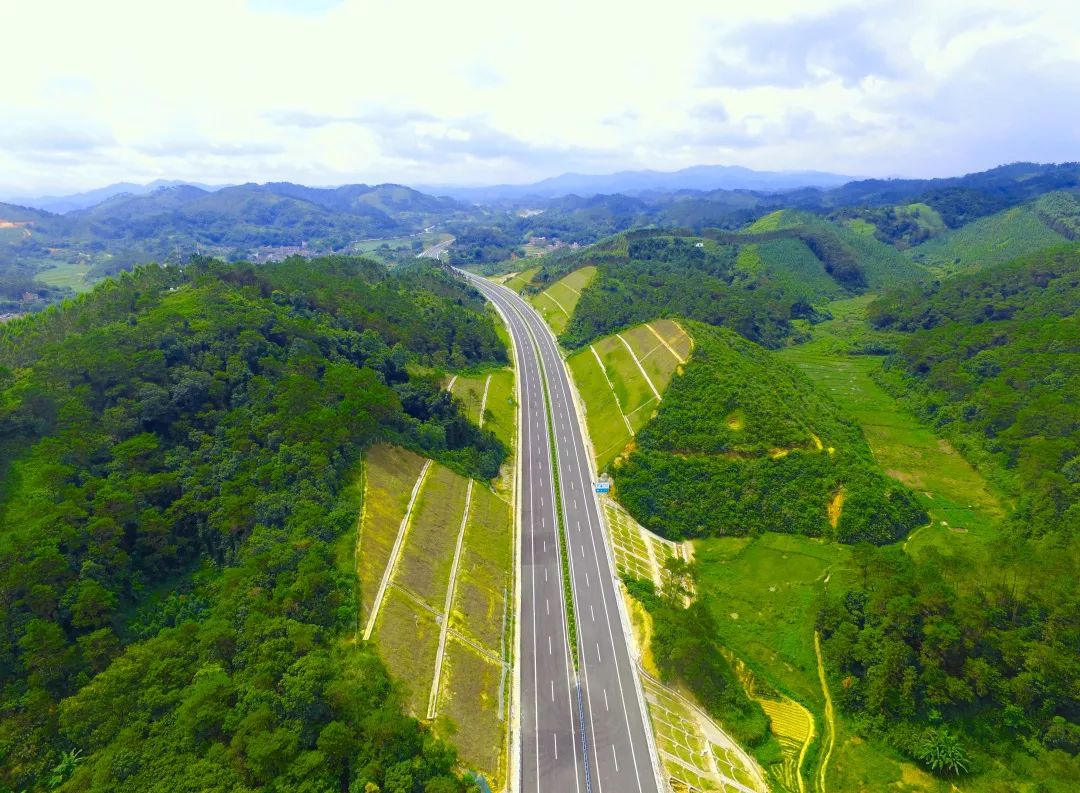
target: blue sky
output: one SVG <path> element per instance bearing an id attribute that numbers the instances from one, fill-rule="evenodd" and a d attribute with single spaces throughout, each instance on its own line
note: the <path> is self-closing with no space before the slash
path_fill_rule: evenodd
<path id="1" fill-rule="evenodd" d="M 567 171 L 605 172 L 633 168 L 674 169 L 707 162 L 777 170 L 812 169 L 859 175 L 950 175 L 1018 160 L 1080 160 L 1080 30 L 1069 2 L 984 0 L 843 2 L 832 0 L 672 0 L 644 15 L 622 0 L 560 0 L 528 5 L 486 0 L 185 0 L 184 4 L 130 0 L 0 0 L 0 17 L 14 34 L 0 53 L 0 72 L 9 77 L 0 98 L 0 197 L 73 191 L 115 182 L 174 178 L 213 183 L 287 179 L 312 184 L 393 181 L 418 184 L 526 182 Z"/>

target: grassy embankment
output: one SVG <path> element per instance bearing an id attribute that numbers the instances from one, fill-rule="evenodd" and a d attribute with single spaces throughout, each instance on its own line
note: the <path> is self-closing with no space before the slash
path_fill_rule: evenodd
<path id="1" fill-rule="evenodd" d="M 689 356 L 692 348 L 692 341 L 679 325 L 669 320 L 656 320 L 598 340 L 569 357 L 568 363 L 584 405 L 589 433 L 593 441 L 598 471 L 604 471 L 630 442 L 633 434 L 647 422 L 659 401 L 653 389 L 661 395 L 675 372 Z"/>
<path id="2" fill-rule="evenodd" d="M 504 276 L 493 277 L 492 279 L 519 293 L 527 285 L 531 282 L 533 278 L 539 271 L 541 267 L 537 266 L 515 273 L 511 273 Z"/>
<path id="3" fill-rule="evenodd" d="M 645 695 L 660 756 L 666 774 L 675 790 L 707 790 L 738 791 L 724 780 L 734 780 L 755 789 L 764 789 L 760 772 L 752 761 L 693 700 L 689 692 L 663 684 L 651 651 L 652 617 L 642 604 L 621 588 L 628 611 L 636 643 L 640 649 Z M 688 545 L 674 543 L 653 534 L 639 524 L 612 500 L 605 499 L 603 505 L 610 532 L 616 568 L 620 575 L 651 581 L 658 587 L 663 585 L 665 561 L 674 557 L 687 558 Z"/>
<path id="4" fill-rule="evenodd" d="M 564 330 L 577 304 L 581 292 L 596 276 L 596 267 L 586 266 L 572 272 L 554 283 L 543 291 L 531 296 L 529 301 L 542 314 L 557 336 Z"/>
<path id="5" fill-rule="evenodd" d="M 407 450 L 382 445 L 373 447 L 365 456 L 363 514 L 358 543 L 358 572 L 363 603 L 362 614 L 366 621 L 387 564 L 393 564 L 389 585 L 376 620 L 373 639 L 394 678 L 403 686 L 409 708 L 418 718 L 425 718 L 436 664 L 441 622 L 449 618 L 449 628 L 436 704 L 435 732 L 455 744 L 465 767 L 482 773 L 496 791 L 505 785 L 507 768 L 506 746 L 509 681 L 510 590 L 512 579 L 511 507 L 509 502 L 475 481 L 467 504 L 468 480 L 439 464 L 432 465 L 421 486 L 406 525 L 398 559 L 391 560 L 391 552 L 408 507 L 411 492 L 425 461 Z M 466 506 L 468 510 L 449 616 L 442 613 L 451 576 L 454 553 Z"/>

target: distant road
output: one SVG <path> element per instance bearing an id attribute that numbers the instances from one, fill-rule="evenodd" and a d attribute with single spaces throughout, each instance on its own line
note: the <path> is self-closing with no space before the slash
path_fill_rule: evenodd
<path id="1" fill-rule="evenodd" d="M 521 568 L 519 687 L 520 691 L 520 793 L 659 793 L 639 684 L 619 612 L 619 593 L 593 488 L 593 467 L 573 403 L 568 375 L 554 339 L 538 313 L 514 292 L 470 274 L 464 274 L 505 316 L 515 344 L 521 403 Z M 578 641 L 578 670 L 574 671 L 567 632 L 549 428 L 554 430 L 555 454 L 567 540 L 568 562 Z M 551 417 L 545 407 L 544 384 L 550 399 Z"/>
<path id="2" fill-rule="evenodd" d="M 440 259 L 442 254 L 447 251 L 450 245 L 454 242 L 454 238 L 452 237 L 449 239 L 439 243 L 426 249 L 417 255 L 417 258 L 425 258 Z"/>

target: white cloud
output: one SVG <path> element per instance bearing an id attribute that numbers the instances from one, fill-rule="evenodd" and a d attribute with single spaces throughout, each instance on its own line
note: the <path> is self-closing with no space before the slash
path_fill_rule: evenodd
<path id="1" fill-rule="evenodd" d="M 988 0 L 845 2 L 675 0 L 652 14 L 613 0 L 555 0 L 536 7 L 484 0 L 443 3 L 402 0 L 186 0 L 183 4 L 129 0 L 0 0 L 7 35 L 0 57 L 0 72 L 9 76 L 0 99 L 0 195 L 90 188 L 110 181 L 182 178 L 210 182 L 288 179 L 320 184 L 388 180 L 418 183 L 524 181 L 566 171 L 643 167 L 674 168 L 705 162 L 778 169 L 825 169 L 858 174 L 939 174 L 978 169 L 1011 159 L 1075 159 L 1080 35 L 1067 3 Z"/>

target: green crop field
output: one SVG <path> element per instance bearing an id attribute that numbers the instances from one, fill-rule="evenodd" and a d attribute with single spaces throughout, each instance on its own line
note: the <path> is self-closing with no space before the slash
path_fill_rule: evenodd
<path id="1" fill-rule="evenodd" d="M 424 465 L 424 459 L 406 449 L 380 444 L 371 447 L 365 454 L 365 491 L 362 523 L 359 536 L 358 575 L 361 586 L 363 608 L 362 612 L 365 619 L 374 599 L 385 569 L 414 485 Z"/>
<path id="2" fill-rule="evenodd" d="M 627 422 L 635 432 L 647 423 L 658 402 L 642 372 L 642 367 L 661 396 L 680 364 L 677 355 L 685 359 L 689 355 L 692 342 L 677 324 L 669 320 L 658 320 L 600 339 L 569 357 L 568 363 L 577 388 L 585 405 L 586 421 L 596 454 L 596 465 L 601 472 L 622 452 L 632 438 Z M 641 369 L 634 359 L 635 354 L 641 364 Z M 657 334 L 668 343 L 663 345 Z"/>
<path id="3" fill-rule="evenodd" d="M 93 283 L 87 280 L 87 275 L 91 268 L 91 262 L 83 262 L 79 263 L 58 263 L 54 266 L 41 270 L 35 275 L 36 279 L 53 286 L 66 286 L 77 292 L 88 291 L 93 287 Z"/>
<path id="4" fill-rule="evenodd" d="M 1029 206 L 1019 206 L 985 217 L 936 237 L 905 252 L 912 260 L 925 266 L 940 275 L 983 268 L 1066 242 L 1066 238 L 1046 225 Z"/>
<path id="5" fill-rule="evenodd" d="M 814 624 L 827 586 L 842 586 L 849 574 L 850 546 L 786 534 L 767 533 L 755 538 L 720 538 L 695 541 L 698 594 L 716 615 L 723 642 L 757 674 L 811 711 L 818 725 L 823 724 L 824 698 L 817 675 L 813 639 Z M 893 782 L 912 782 L 919 771 L 886 745 L 857 738 L 843 720 L 838 717 L 836 743 L 829 761 L 827 776 L 828 790 L 837 793 L 886 789 Z M 915 784 L 895 789 L 911 791 L 924 789 Z M 946 783 L 925 790 L 947 791 Z M 804 768 L 804 777 L 812 777 L 812 769 Z"/>
<path id="6" fill-rule="evenodd" d="M 441 609 L 449 579 L 451 566 L 458 533 L 463 515 L 468 480 L 443 466 L 436 464 L 429 473 L 414 508 L 398 568 L 393 581 L 422 598 L 434 608 Z"/>
<path id="7" fill-rule="evenodd" d="M 531 302 L 540 312 L 556 334 L 562 333 L 576 306 L 581 292 L 596 276 L 596 267 L 586 266 L 572 272 L 554 283 L 543 291 L 531 297 Z"/>
<path id="8" fill-rule="evenodd" d="M 1004 512 L 1000 501 L 984 477 L 939 436 L 908 412 L 873 379 L 873 373 L 882 364 L 879 356 L 849 355 L 840 340 L 857 335 L 862 318 L 867 298 L 857 298 L 829 304 L 836 319 L 817 325 L 813 341 L 781 351 L 778 355 L 799 368 L 835 399 L 850 417 L 859 424 L 875 457 L 885 472 L 913 489 L 931 518 L 930 526 L 914 531 L 907 548 L 911 554 L 931 544 L 943 549 L 960 544 L 977 545 L 993 538 Z"/>

